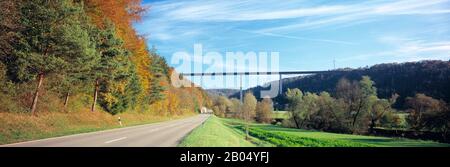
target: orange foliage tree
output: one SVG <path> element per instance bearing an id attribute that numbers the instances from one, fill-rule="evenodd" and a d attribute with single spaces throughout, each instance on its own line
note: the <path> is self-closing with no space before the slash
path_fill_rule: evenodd
<path id="1" fill-rule="evenodd" d="M 101 28 L 104 28 L 108 20 L 115 24 L 117 35 L 124 40 L 124 45 L 131 53 L 130 59 L 134 63 L 143 92 L 140 96 L 141 101 L 145 96 L 144 92 L 148 92 L 151 88 L 149 83 L 153 76 L 148 69 L 151 62 L 148 49 L 146 45 L 145 38 L 137 34 L 132 25 L 135 22 L 141 21 L 142 16 L 147 10 L 149 8 L 141 7 L 141 0 L 85 0 L 86 10 L 88 14 L 96 25 Z"/>
<path id="2" fill-rule="evenodd" d="M 205 93 L 200 88 L 175 88 L 171 86 L 169 77 L 174 70 L 167 65 L 165 61 L 156 60 L 159 56 L 153 48 L 149 50 L 146 44 L 145 38 L 137 34 L 132 25 L 133 23 L 141 21 L 143 15 L 149 8 L 141 6 L 141 0 L 84 0 L 86 13 L 90 16 L 93 22 L 100 28 L 104 28 L 108 21 L 112 22 L 115 26 L 117 35 L 124 41 L 124 47 L 131 52 L 130 60 L 132 61 L 136 68 L 136 72 L 138 76 L 142 92 L 139 96 L 139 103 L 151 103 L 145 100 L 149 96 L 149 92 L 156 86 L 151 81 L 159 80 L 159 85 L 168 88 L 162 92 L 165 98 L 153 104 L 147 104 L 160 112 L 165 112 L 171 114 L 179 114 L 185 110 L 199 110 L 204 104 Z M 154 62 L 152 61 L 158 61 L 159 65 L 163 70 L 164 68 L 163 75 L 152 73 L 150 69 Z"/>

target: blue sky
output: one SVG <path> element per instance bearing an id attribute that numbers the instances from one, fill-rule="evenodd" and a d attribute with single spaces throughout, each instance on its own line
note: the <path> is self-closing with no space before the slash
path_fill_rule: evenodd
<path id="1" fill-rule="evenodd" d="M 203 52 L 214 51 L 225 54 L 226 50 L 234 52 L 240 51 L 247 52 L 274 51 L 280 53 L 280 70 L 331 70 L 335 59 L 337 68 L 346 67 L 362 67 L 382 63 L 414 61 L 430 59 L 450 60 L 450 0 L 410 0 L 388 1 L 384 0 L 362 1 L 356 0 L 342 1 L 338 0 L 330 1 L 322 1 L 318 0 L 310 1 L 301 0 L 291 1 L 267 0 L 263 1 L 257 0 L 240 1 L 236 0 L 217 1 L 205 0 L 191 0 L 189 1 L 143 1 L 144 5 L 150 6 L 150 10 L 146 14 L 143 21 L 135 24 L 136 30 L 147 38 L 148 44 L 156 46 L 160 54 L 170 61 L 173 53 L 181 51 L 192 52 L 194 44 L 199 43 L 203 45 Z M 255 86 L 247 83 L 246 87 Z M 204 83 L 205 88 L 211 87 Z M 246 81 L 253 79 L 249 77 Z"/>

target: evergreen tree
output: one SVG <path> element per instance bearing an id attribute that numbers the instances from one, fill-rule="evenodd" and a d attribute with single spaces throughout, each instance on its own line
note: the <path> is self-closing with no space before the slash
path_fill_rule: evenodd
<path id="1" fill-rule="evenodd" d="M 129 59 L 130 54 L 123 46 L 123 41 L 116 36 L 115 28 L 112 24 L 108 24 L 104 30 L 98 30 L 97 41 L 97 50 L 100 54 L 100 59 L 91 72 L 90 78 L 94 81 L 94 94 L 91 111 L 95 111 L 95 107 L 98 99 L 101 106 L 113 115 L 124 111 L 130 107 L 136 101 L 136 97 L 139 93 L 141 91 L 134 66 Z"/>
<path id="2" fill-rule="evenodd" d="M 64 94 L 64 108 L 66 108 L 69 102 L 69 97 L 71 94 L 80 92 L 80 90 L 84 85 L 89 83 L 89 75 L 95 66 L 99 63 L 100 59 L 100 54 L 95 49 L 95 55 L 88 57 L 80 57 L 69 64 L 68 70 L 64 72 L 58 73 L 58 80 L 60 80 L 59 85 L 55 85 L 56 88 L 59 89 L 60 94 Z M 90 41 L 95 47 L 97 43 L 96 36 L 100 30 L 96 26 L 92 24 L 90 19 L 83 10 L 80 16 L 79 23 L 83 30 L 88 32 L 89 39 L 84 38 L 83 40 Z M 78 33 L 77 31 L 73 31 L 73 33 Z"/>
<path id="3" fill-rule="evenodd" d="M 165 72 L 165 68 L 161 65 L 166 63 L 165 62 L 165 61 L 153 51 L 151 53 L 152 60 L 149 69 L 150 73 L 153 74 L 153 78 L 151 78 L 150 82 L 150 86 L 151 88 L 149 93 L 148 94 L 149 104 L 152 104 L 157 101 L 164 99 L 164 95 L 163 93 L 166 89 L 161 83 L 166 76 Z"/>
<path id="4" fill-rule="evenodd" d="M 9 64 L 12 75 L 15 81 L 20 81 L 37 80 L 37 85 L 30 112 L 35 113 L 37 103 L 41 87 L 45 76 L 54 73 L 63 73 L 69 70 L 71 66 L 77 62 L 81 62 L 89 64 L 86 60 L 95 60 L 95 46 L 90 40 L 88 33 L 79 22 L 82 15 L 82 11 L 81 7 L 68 1 L 55 1 L 37 0 L 35 1 L 25 1 L 21 9 L 21 24 L 23 28 L 18 34 L 20 40 L 16 46 L 12 58 L 13 62 Z"/>
<path id="5" fill-rule="evenodd" d="M 0 13 L 0 62 L 7 63 L 11 61 L 12 56 L 14 49 L 14 45 L 18 44 L 18 33 L 22 27 L 19 21 L 20 19 L 20 13 L 21 1 L 17 0 L 13 0 L 9 1 L 0 1 L 0 5 L 2 9 Z"/>

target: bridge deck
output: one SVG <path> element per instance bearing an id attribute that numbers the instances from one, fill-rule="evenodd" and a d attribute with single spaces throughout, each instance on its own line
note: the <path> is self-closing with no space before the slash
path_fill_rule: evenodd
<path id="1" fill-rule="evenodd" d="M 181 75 L 186 76 L 216 76 L 224 75 L 224 76 L 228 75 L 232 75 L 236 76 L 241 75 L 283 75 L 302 74 L 318 74 L 336 72 L 340 72 L 338 71 L 331 71 L 327 70 L 329 71 L 289 71 L 271 72 L 230 72 L 218 73 L 214 72 L 210 73 L 181 73 Z"/>

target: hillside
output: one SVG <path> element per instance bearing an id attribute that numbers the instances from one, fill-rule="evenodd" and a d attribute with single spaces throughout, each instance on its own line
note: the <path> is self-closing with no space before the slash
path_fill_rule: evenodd
<path id="1" fill-rule="evenodd" d="M 222 96 L 230 97 L 234 95 L 234 94 L 238 94 L 240 90 L 236 89 L 206 89 L 205 91 L 209 94 L 211 95 Z"/>
<path id="2" fill-rule="evenodd" d="M 375 83 L 379 97 L 384 98 L 388 98 L 394 93 L 401 95 L 395 105 L 396 108 L 402 108 L 406 97 L 411 97 L 418 93 L 423 93 L 434 98 L 443 100 L 449 103 L 450 99 L 450 61 L 437 61 L 427 61 L 400 63 L 394 63 L 380 64 L 365 68 L 351 69 L 336 69 L 339 71 L 347 71 L 343 73 L 334 73 L 315 75 L 309 75 L 283 79 L 283 89 L 284 93 L 288 88 L 298 88 L 303 91 L 314 92 L 318 92 L 325 91 L 333 93 L 335 92 L 335 87 L 340 78 L 345 78 L 352 80 L 358 80 L 365 75 L 370 76 Z M 283 96 L 279 96 L 273 100 L 279 104 L 277 107 L 285 106 L 286 102 Z M 260 95 L 260 91 L 267 88 L 255 87 L 245 91 L 252 91 L 258 98 Z M 237 93 L 232 96 L 234 97 L 238 97 Z"/>
<path id="3" fill-rule="evenodd" d="M 137 32 L 133 25 L 141 20 L 148 8 L 142 4 L 141 0 L 127 0 L 123 1 L 109 0 L 55 1 L 29 1 L 13 0 L 11 1 L 0 1 L 0 6 L 4 9 L 0 13 L 0 86 L 0 123 L 0 144 L 113 128 L 119 127 L 118 119 L 128 126 L 191 116 L 198 112 L 206 103 L 206 93 L 200 88 L 178 88 L 171 85 L 170 77 L 174 70 L 154 47 L 149 48 L 145 37 Z"/>

